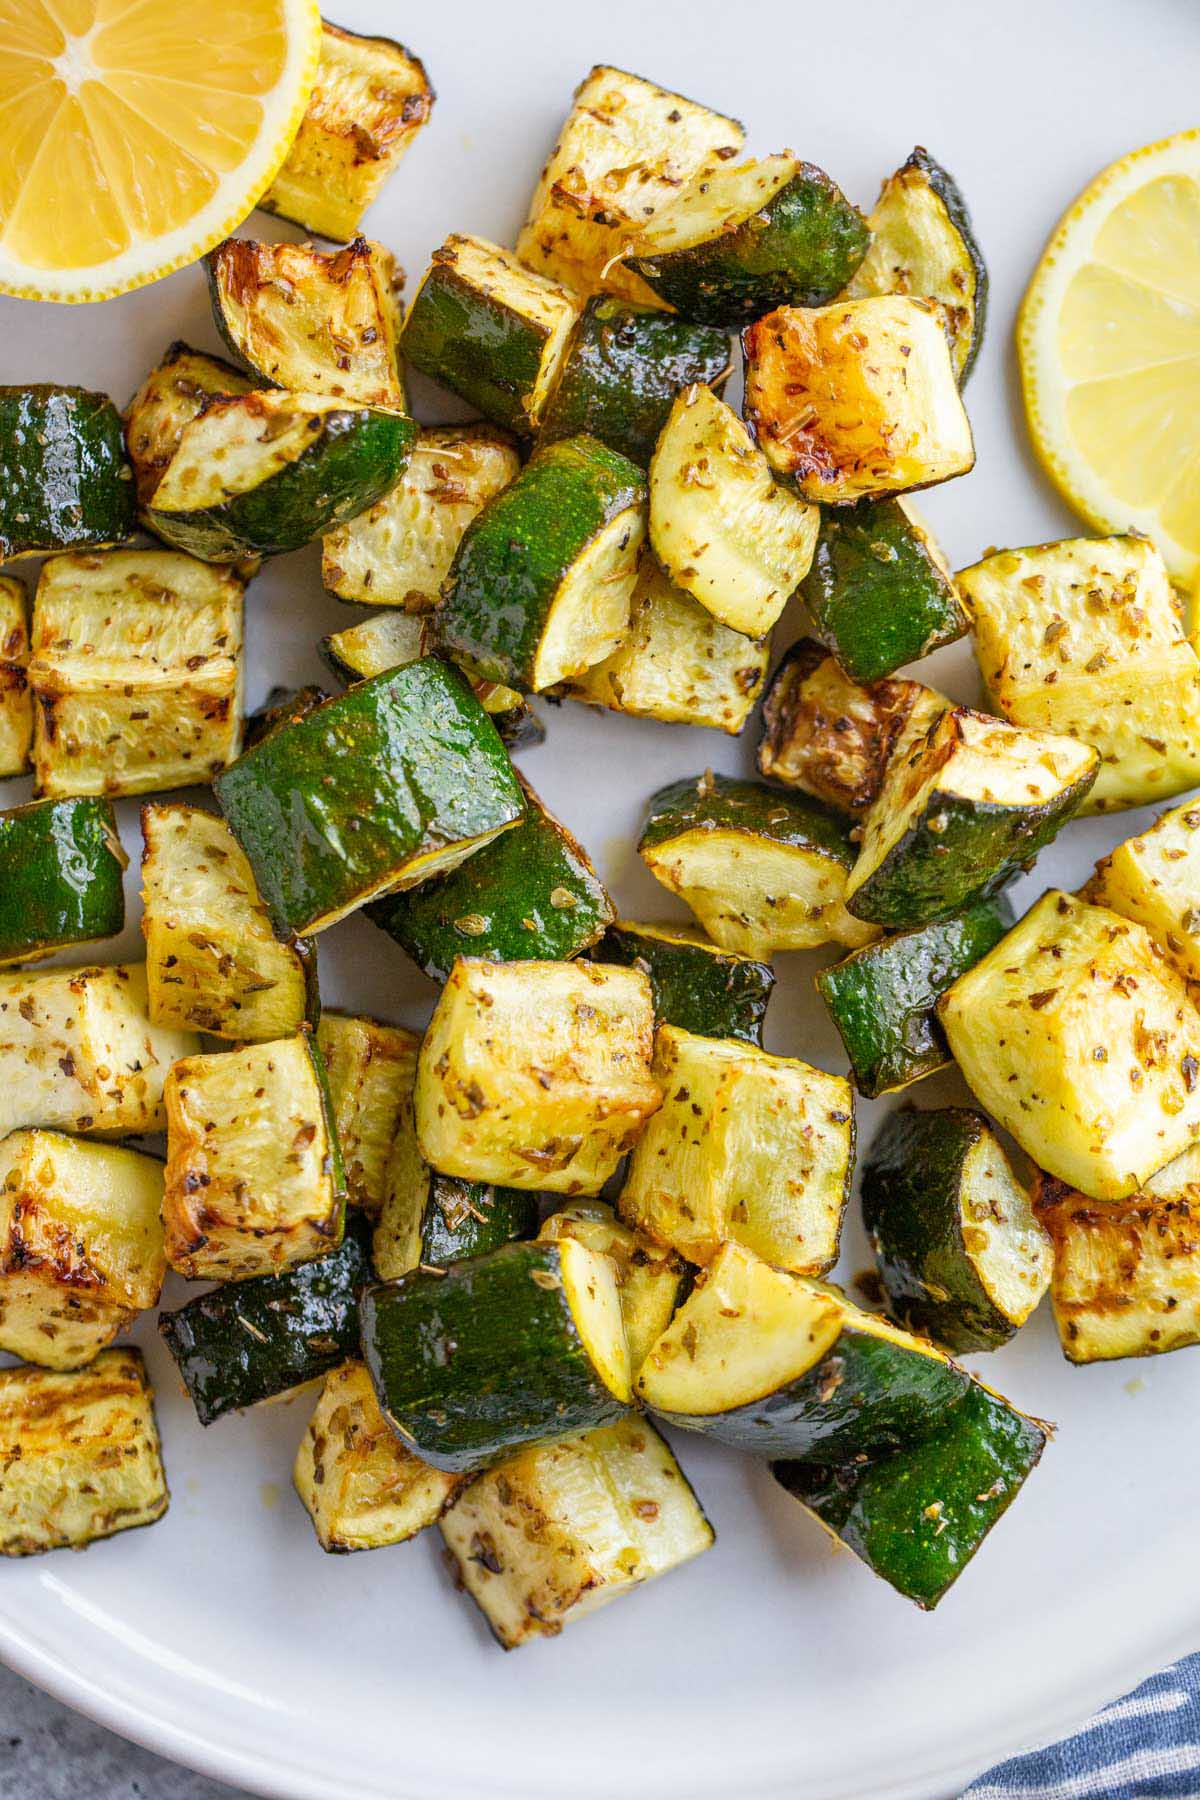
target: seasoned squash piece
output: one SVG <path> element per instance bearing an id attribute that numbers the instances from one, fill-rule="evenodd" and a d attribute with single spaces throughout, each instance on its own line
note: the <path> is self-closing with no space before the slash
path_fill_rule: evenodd
<path id="1" fill-rule="evenodd" d="M 480 1608 L 498 1642 L 508 1650 L 539 1636 L 549 1636 L 643 1582 L 668 1572 L 712 1546 L 713 1531 L 669 1446 L 643 1417 L 630 1416 L 581 1435 L 526 1449 L 471 1480 L 445 1515 L 440 1528 L 460 1580 Z"/>
<path id="2" fill-rule="evenodd" d="M 210 566 L 173 551 L 122 550 L 62 555 L 46 561 L 35 596 L 29 680 L 36 702 L 33 756 L 36 791 L 41 795 L 130 794 L 206 782 L 239 755 L 242 727 L 243 582 L 230 568 Z"/>
<path id="3" fill-rule="evenodd" d="M 1200 1136 L 1200 1018 L 1183 981 L 1141 925 L 1052 889 L 997 946 L 944 993 L 937 1010 L 954 1056 L 976 1097 L 1043 1170 L 1099 1200 L 1119 1200 L 1129 1195 Z"/>
<path id="4" fill-rule="evenodd" d="M 598 1193 L 662 1097 L 650 1071 L 654 1011 L 649 981 L 641 971 L 586 963 L 525 962 L 502 964 L 460 957 L 452 969 L 420 1050 L 415 1098 L 418 1141 L 424 1159 L 445 1174 L 568 1195 Z"/>
<path id="5" fill-rule="evenodd" d="M 26 1367 L 0 1369 L 0 1555 L 23 1556 L 61 1548 L 78 1549 L 123 1530 L 152 1523 L 166 1512 L 169 1502 L 150 1387 L 140 1350 L 105 1349 L 87 1370 L 67 1374 Z"/>
<path id="6" fill-rule="evenodd" d="M 1200 982 L 1200 805 L 1191 801 L 1161 815 L 1148 830 L 1123 842 L 1099 862 L 1085 897 L 1145 927 L 1185 978 Z"/>
<path id="7" fill-rule="evenodd" d="M 436 97 L 422 64 L 407 48 L 388 38 L 359 35 L 323 20 L 320 66 L 304 117 L 285 162 L 258 206 L 325 237 L 344 241 L 354 236 L 363 214 L 429 118 Z"/>
<path id="8" fill-rule="evenodd" d="M 27 677 L 29 646 L 25 591 L 22 583 L 15 577 L 0 576 L 0 780 L 23 774 L 29 765 L 33 726 L 32 700 Z"/>
<path id="9" fill-rule="evenodd" d="M 183 1059 L 171 1069 L 166 1086 L 168 1155 L 163 1209 L 168 1265 L 193 1279 L 237 1280 L 278 1273 L 326 1254 L 341 1242 L 346 1185 L 322 1058 L 309 1030 L 302 1030 L 290 1039 Z"/>
<path id="10" fill-rule="evenodd" d="M 881 297 L 842 302 L 816 309 L 782 307 L 747 329 L 743 342 L 747 359 L 745 413 L 772 468 L 791 479 L 806 500 L 835 504 L 927 487 L 968 471 L 975 461 L 971 430 L 958 390 L 940 308 L 920 299 Z"/>
<path id="11" fill-rule="evenodd" d="M 432 1468 L 420 1460 L 389 1427 L 378 1406 L 370 1376 L 362 1363 L 353 1360 L 330 1372 L 297 1453 L 293 1474 L 297 1493 L 311 1517 L 319 1543 L 326 1552 L 345 1552 L 376 1548 L 405 1541 L 436 1522 L 463 1483 L 463 1477 Z"/>
<path id="12" fill-rule="evenodd" d="M 1097 539 L 1076 539 L 995 553 L 960 573 L 958 582 L 973 615 L 976 652 L 991 704 L 1010 721 L 1070 735 L 1096 747 L 1101 757 L 1100 770 L 1085 811 L 1106 811 L 1165 799 L 1200 782 L 1200 658 L 1186 639 L 1162 555 L 1149 541 L 1131 535 Z"/>
<path id="13" fill-rule="evenodd" d="M 612 1208 L 599 1200 L 587 1200 L 570 1204 L 547 1216 L 538 1233 L 539 1240 L 557 1242 L 568 1237 L 611 1259 L 616 1269 L 620 1309 L 628 1347 L 631 1378 L 635 1378 L 649 1349 L 667 1327 L 685 1288 L 685 1264 L 679 1256 L 619 1222 Z"/>
<path id="14" fill-rule="evenodd" d="M 140 506 L 147 506 L 177 448 L 185 426 L 198 417 L 211 397 L 250 393 L 255 383 L 222 359 L 195 350 L 178 339 L 173 343 L 128 404 L 125 414 L 127 448 Z"/>
<path id="15" fill-rule="evenodd" d="M 192 806 L 176 803 L 143 806 L 141 816 L 144 845 L 142 869 L 149 1008 L 154 1023 L 241 1041 L 263 1041 L 288 1036 L 306 1019 L 315 995 L 315 953 L 306 939 L 277 940 L 243 852 L 223 818 Z"/>
<path id="16" fill-rule="evenodd" d="M 369 1017 L 323 1012 L 316 1037 L 324 1061 L 350 1201 L 376 1217 L 383 1204 L 387 1163 L 403 1109 L 414 1085 L 419 1038 L 416 1034 Z"/>
<path id="17" fill-rule="evenodd" d="M 48 1368 L 71 1369 L 89 1363 L 139 1311 L 156 1305 L 166 1267 L 161 1218 L 163 1167 L 159 1159 L 131 1150 L 40 1130 L 21 1130 L 0 1141 L 0 1349 Z"/>
<path id="18" fill-rule="evenodd" d="M 799 1060 L 777 1057 L 746 1043 L 701 1037 L 665 1024 L 657 1032 L 653 1070 L 666 1098 L 635 1146 L 618 1206 L 622 1217 L 695 1263 L 705 1264 L 732 1238 L 776 1266 L 798 1273 L 821 1274 L 835 1263 L 854 1159 L 853 1100 L 848 1082 Z"/>
<path id="19" fill-rule="evenodd" d="M 170 1064 L 199 1048 L 196 1034 L 155 1026 L 148 1017 L 146 972 L 143 964 L 58 968 L 35 974 L 22 969 L 0 970 L 0 1136 L 22 1126 L 45 1125 L 82 1133 L 140 1135 L 163 1129 L 163 1087 Z"/>

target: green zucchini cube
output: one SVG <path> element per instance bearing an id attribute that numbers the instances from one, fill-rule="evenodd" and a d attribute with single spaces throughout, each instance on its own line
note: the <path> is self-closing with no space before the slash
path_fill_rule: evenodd
<path id="1" fill-rule="evenodd" d="M 367 680 L 268 735 L 213 783 L 219 805 L 246 855 L 277 934 L 317 933 L 388 889 L 411 887 L 460 863 L 522 817 L 525 807 L 515 773 L 495 729 L 460 674 L 437 658 L 426 658 Z"/>
<path id="2" fill-rule="evenodd" d="M 346 1178 L 348 1199 L 372 1217 L 378 1216 L 384 1201 L 387 1162 L 404 1108 L 410 1105 L 420 1039 L 417 1034 L 368 1017 L 347 1015 L 323 1010 L 316 1036 L 325 1066 Z"/>
<path id="3" fill-rule="evenodd" d="M 0 814 L 0 964 L 13 964 L 37 960 L 58 950 L 114 936 L 124 928 L 123 872 L 128 860 L 121 845 L 111 802 L 107 798 L 80 797 L 34 802 Z"/>
<path id="4" fill-rule="evenodd" d="M 764 1016 L 776 979 L 771 964 L 722 949 L 691 927 L 617 921 L 592 953 L 594 961 L 641 968 L 650 978 L 657 1024 L 670 1024 L 709 1038 L 736 1038 L 761 1047 Z"/>
<path id="5" fill-rule="evenodd" d="M 135 526 L 134 486 L 125 451 L 120 415 L 108 396 L 77 387 L 42 385 L 0 387 L 0 561 L 19 556 L 110 545 L 129 539 Z"/>
<path id="6" fill-rule="evenodd" d="M 189 1278 L 234 1281 L 281 1272 L 334 1251 L 342 1239 L 345 1205 L 345 1180 L 323 1061 L 311 1033 L 305 1028 L 289 1039 L 182 1059 L 171 1068 L 165 1088 L 168 1154 L 163 1209 L 168 1265 Z"/>
<path id="7" fill-rule="evenodd" d="M 0 576 L 0 780 L 22 775 L 29 766 L 33 727 L 32 697 L 29 690 L 27 671 L 29 644 L 25 587 L 16 577 Z"/>

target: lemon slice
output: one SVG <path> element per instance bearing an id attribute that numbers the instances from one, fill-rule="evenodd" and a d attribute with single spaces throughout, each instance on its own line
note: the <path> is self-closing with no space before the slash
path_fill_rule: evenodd
<path id="1" fill-rule="evenodd" d="M 0 291 L 30 298 L 89 302 L 143 285 L 198 257 L 242 221 L 283 163 L 315 81 L 320 49 L 320 17 L 315 0 L 142 0 L 0 0 Z"/>
<path id="2" fill-rule="evenodd" d="M 1103 530 L 1141 529 L 1161 548 L 1173 576 L 1186 582 L 1200 573 L 1200 131 L 1190 130 L 1133 152 L 1107 168 L 1081 195 L 1060 222 L 1033 276 L 1019 315 L 1017 337 L 1026 413 L 1036 452 L 1057 487 L 1093 527 Z"/>

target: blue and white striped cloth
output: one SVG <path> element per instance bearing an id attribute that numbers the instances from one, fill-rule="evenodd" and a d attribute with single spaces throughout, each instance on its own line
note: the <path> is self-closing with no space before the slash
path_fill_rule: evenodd
<path id="1" fill-rule="evenodd" d="M 1200 1800 L 1200 1654 L 1191 1656 L 1144 1683 L 1130 1695 L 1106 1707 L 1076 1735 L 1050 1747 L 1016 1757 L 990 1770 L 968 1788 L 962 1800 L 1181 1800 Z"/>

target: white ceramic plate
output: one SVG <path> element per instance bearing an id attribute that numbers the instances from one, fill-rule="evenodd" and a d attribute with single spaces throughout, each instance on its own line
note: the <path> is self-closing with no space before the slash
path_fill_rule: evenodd
<path id="1" fill-rule="evenodd" d="M 920 1615 L 829 1543 L 756 1465 L 689 1439 L 678 1447 L 719 1532 L 710 1555 L 553 1640 L 503 1656 L 440 1567 L 436 1532 L 398 1549 L 344 1558 L 322 1556 L 288 1478 L 311 1395 L 201 1430 L 151 1329 L 140 1332 L 156 1381 L 173 1504 L 163 1523 L 72 1556 L 36 1559 L 4 1569 L 0 1654 L 24 1674 L 109 1726 L 211 1774 L 263 1793 L 328 1800 L 590 1797 L 938 1795 L 1020 1744 L 1059 1733 L 1200 1637 L 1192 1568 L 1200 1462 L 1195 1355 L 1072 1372 L 1042 1315 L 1005 1351 L 978 1364 L 1023 1407 L 1060 1422 L 1060 1434 L 1012 1512 L 936 1615 Z M 433 120 L 368 222 L 415 276 L 449 229 L 512 240 L 538 167 L 578 79 L 598 59 L 633 68 L 746 119 L 756 152 L 790 146 L 826 167 L 861 204 L 919 141 L 955 171 L 971 203 L 993 279 L 989 338 L 967 393 L 979 451 L 977 471 L 922 500 L 959 566 L 996 542 L 1033 542 L 1072 529 L 1037 477 L 1023 439 L 1010 348 L 1013 311 L 1046 233 L 1088 177 L 1123 150 L 1195 123 L 1195 18 L 1190 0 L 1004 0 L 860 0 L 852 8 L 744 0 L 607 0 L 600 6 L 483 3 L 398 10 L 384 0 L 337 0 L 343 24 L 409 38 L 440 89 Z M 660 783 L 705 767 L 750 771 L 754 744 L 565 707 L 548 713 L 549 742 L 521 759 L 535 786 L 591 848 L 626 913 L 652 917 L 672 910 L 631 850 L 645 796 Z M 124 399 L 172 338 L 217 347 L 201 277 L 192 269 L 140 295 L 84 310 L 3 302 L 3 379 L 88 382 Z M 321 592 L 316 548 L 271 564 L 249 593 L 250 701 L 274 683 L 319 678 L 314 640 L 355 616 Z M 332 1001 L 420 1025 L 434 993 L 383 935 L 354 919 L 321 938 L 322 986 Z M 768 1047 L 844 1066 L 810 985 L 816 958 L 782 957 Z M 1078 880 L 1134 818 L 1073 826 L 1017 897 Z M 937 683 L 972 697 L 970 652 L 960 645 L 935 660 Z M 954 1078 L 940 1075 L 921 1090 L 926 1105 L 962 1097 Z M 845 1275 L 866 1263 L 857 1222 L 848 1229 Z M 428 388 L 416 396 L 425 419 L 454 415 Z M 136 849 L 135 807 L 125 805 L 128 843 Z"/>

